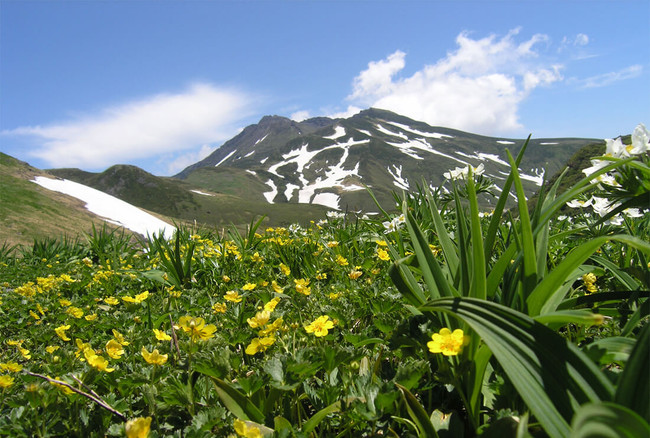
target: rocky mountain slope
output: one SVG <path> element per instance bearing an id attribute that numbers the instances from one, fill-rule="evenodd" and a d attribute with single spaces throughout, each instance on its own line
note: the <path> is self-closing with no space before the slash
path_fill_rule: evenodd
<path id="1" fill-rule="evenodd" d="M 256 199 L 264 198 L 269 204 L 297 203 L 322 205 L 332 209 L 377 211 L 365 188 L 370 188 L 381 201 L 391 203 L 393 191 L 410 190 L 423 183 L 435 188 L 445 184 L 444 173 L 457 167 L 482 165 L 484 173 L 497 181 L 505 179 L 509 171 L 506 147 L 515 156 L 526 140 L 487 137 L 441 127 L 434 127 L 385 110 L 369 109 L 347 119 L 316 118 L 300 122 L 277 116 L 266 116 L 258 123 L 248 127 L 205 159 L 183 170 L 176 177 L 200 186 L 217 190 L 225 184 L 224 179 L 230 179 Z M 594 138 L 531 139 L 520 169 L 528 193 L 532 195 L 541 185 L 545 175 L 551 175 L 561 169 L 572 155 L 583 146 L 600 141 Z"/>

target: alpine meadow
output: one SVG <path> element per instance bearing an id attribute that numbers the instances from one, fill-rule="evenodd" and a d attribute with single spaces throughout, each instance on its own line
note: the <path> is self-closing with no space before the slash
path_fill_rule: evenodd
<path id="1" fill-rule="evenodd" d="M 20 216 L 3 211 L 2 221 L 17 238 L 0 244 L 0 435 L 16 437 L 473 437 L 641 437 L 650 435 L 650 383 L 646 364 L 650 353 L 650 134 L 642 124 L 629 135 L 601 142 L 591 139 L 514 140 L 483 137 L 426 125 L 387 111 L 371 109 L 346 119 L 320 118 L 299 122 L 271 116 L 244 130 L 209 157 L 172 178 L 158 178 L 133 166 L 116 166 L 99 175 L 71 168 L 42 171 L 2 154 L 2 203 Z M 79 200 L 39 185 L 64 179 L 97 188 L 175 225 L 166 232 L 133 232 L 90 213 Z"/>

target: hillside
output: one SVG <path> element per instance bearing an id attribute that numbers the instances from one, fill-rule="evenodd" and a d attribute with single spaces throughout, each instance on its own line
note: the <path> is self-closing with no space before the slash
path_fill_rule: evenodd
<path id="1" fill-rule="evenodd" d="M 5 243 L 10 246 L 17 244 L 31 244 L 35 238 L 71 236 L 78 236 L 81 231 L 91 231 L 93 223 L 101 227 L 103 221 L 85 209 L 83 202 L 62 194 L 45 189 L 30 181 L 37 176 L 51 176 L 46 172 L 32 167 L 25 163 L 3 153 L 0 153 L 0 212 L 0 247 Z"/>

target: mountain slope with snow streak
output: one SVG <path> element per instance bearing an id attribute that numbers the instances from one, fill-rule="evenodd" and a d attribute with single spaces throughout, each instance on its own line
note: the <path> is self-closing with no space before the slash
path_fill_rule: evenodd
<path id="1" fill-rule="evenodd" d="M 266 116 L 257 124 L 247 127 L 237 136 L 227 142 L 208 157 L 184 170 L 176 177 L 185 178 L 197 169 L 216 166 L 225 169 L 241 169 L 255 175 L 265 188 L 263 195 L 267 202 L 275 204 L 287 203 L 318 204 L 337 210 L 349 209 L 371 211 L 377 208 L 364 189 L 369 187 L 380 201 L 393 204 L 393 191 L 412 190 L 423 183 L 435 189 L 445 182 L 443 174 L 457 167 L 485 165 L 485 175 L 498 180 L 509 170 L 506 148 L 515 156 L 526 140 L 486 137 L 447 128 L 430 126 L 385 110 L 369 109 L 348 118 L 333 119 L 320 117 L 299 122 L 276 116 Z M 526 192 L 532 194 L 540 187 L 544 174 L 554 173 L 561 168 L 571 155 L 582 146 L 598 141 L 593 139 L 546 139 L 531 140 L 519 170 Z M 193 183 L 201 183 L 194 178 Z"/>
<path id="2" fill-rule="evenodd" d="M 126 202 L 98 190 L 70 180 L 49 178 L 41 176 L 36 176 L 33 182 L 44 188 L 74 197 L 86 203 L 86 208 L 93 213 L 101 217 L 108 222 L 128 229 L 144 236 L 163 235 L 167 238 L 171 238 L 175 230 L 175 227 L 140 209 Z"/>

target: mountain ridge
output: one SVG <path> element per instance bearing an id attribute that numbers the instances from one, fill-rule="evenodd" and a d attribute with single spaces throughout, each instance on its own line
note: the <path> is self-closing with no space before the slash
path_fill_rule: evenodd
<path id="1" fill-rule="evenodd" d="M 444 182 L 444 173 L 456 167 L 484 165 L 486 174 L 497 180 L 504 179 L 509 170 L 506 146 L 515 156 L 526 140 L 484 136 L 444 127 L 435 127 L 386 110 L 370 108 L 348 118 L 316 118 L 298 122 L 279 116 L 265 116 L 256 124 L 246 127 L 241 133 L 229 140 L 207 157 L 174 176 L 181 179 L 191 179 L 194 184 L 208 183 L 190 175 L 199 169 L 212 167 L 244 170 L 257 178 L 257 182 L 265 185 L 267 190 L 263 194 L 269 203 L 294 203 L 319 204 L 335 209 L 369 210 L 374 207 L 368 196 L 358 193 L 367 186 L 384 202 L 392 200 L 392 191 L 412 189 L 423 181 L 432 187 L 440 187 Z M 602 140 L 575 138 L 531 139 L 520 169 L 527 193 L 531 194 L 541 185 L 545 171 L 554 174 L 580 147 Z"/>

